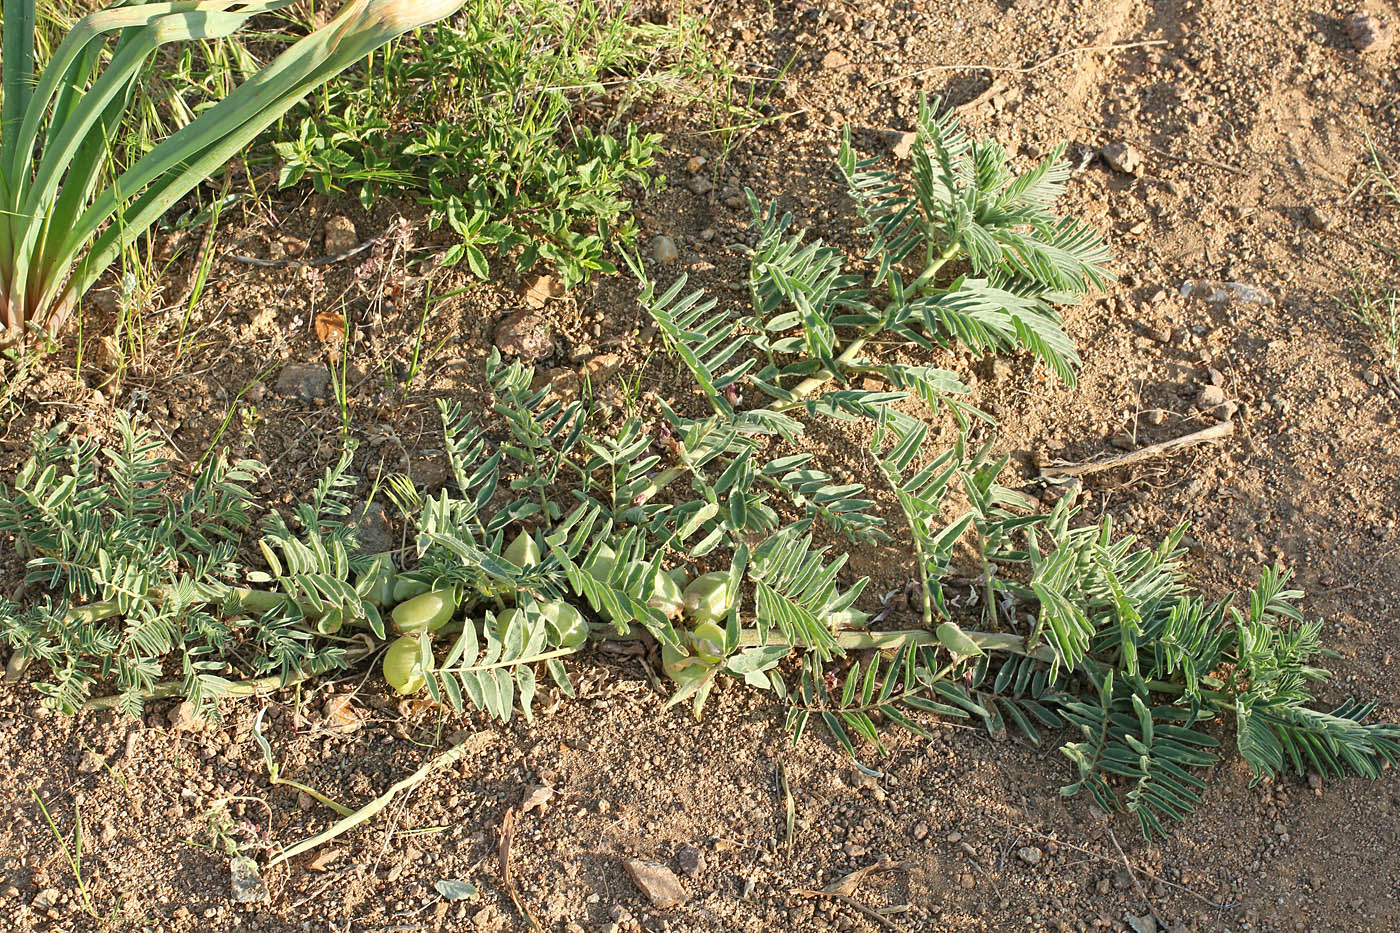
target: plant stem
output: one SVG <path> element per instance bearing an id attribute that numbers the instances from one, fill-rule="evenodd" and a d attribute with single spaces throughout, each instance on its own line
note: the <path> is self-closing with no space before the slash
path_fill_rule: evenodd
<path id="1" fill-rule="evenodd" d="M 219 697 L 248 697 L 300 683 L 313 675 L 311 671 L 298 671 L 285 681 L 280 675 L 275 675 L 231 683 L 221 691 Z M 181 681 L 168 681 L 156 684 L 141 694 L 144 699 L 159 699 L 183 695 L 185 684 Z M 116 694 L 89 699 L 80 706 L 85 710 L 102 710 L 116 708 L 121 702 L 124 695 Z"/>
<path id="2" fill-rule="evenodd" d="M 294 598 L 286 594 L 245 587 L 229 587 L 207 586 L 200 588 L 200 594 L 206 602 L 220 602 L 231 598 L 243 609 L 253 612 L 265 612 L 297 602 Z M 90 624 L 120 615 L 122 611 L 116 600 L 106 600 L 72 608 L 68 611 L 66 620 L 67 624 Z M 154 587 L 145 594 L 152 602 L 160 602 L 169 597 L 164 587 Z"/>
<path id="3" fill-rule="evenodd" d="M 925 629 L 878 632 L 848 630 L 835 633 L 836 643 L 845 651 L 872 650 L 896 650 L 907 645 L 918 646 L 932 646 L 941 644 L 936 635 Z M 1047 662 L 1053 660 L 1054 652 L 1050 645 L 1028 650 L 1024 636 L 1004 633 L 965 631 L 966 636 L 986 651 L 1002 651 L 1029 656 Z M 800 648 L 806 646 L 787 641 L 780 632 L 770 631 L 766 639 L 761 639 L 756 629 L 741 630 L 739 644 L 744 647 L 783 645 Z"/>
<path id="4" fill-rule="evenodd" d="M 777 411 L 785 411 L 795 407 L 804 399 L 839 374 L 828 369 L 823 370 L 799 383 L 793 390 L 794 399 L 774 406 Z M 937 258 L 931 261 L 910 287 L 908 291 L 917 291 L 932 281 L 943 266 L 957 255 L 961 248 L 960 242 L 955 237 Z M 853 361 L 858 353 L 885 327 L 885 322 L 881 320 L 867 326 L 842 352 L 835 361 L 843 366 Z"/>
<path id="5" fill-rule="evenodd" d="M 931 283 L 936 275 L 946 263 L 952 260 L 961 249 L 961 244 L 958 238 L 954 237 L 937 259 L 933 260 L 910 286 L 911 291 L 919 291 Z"/>

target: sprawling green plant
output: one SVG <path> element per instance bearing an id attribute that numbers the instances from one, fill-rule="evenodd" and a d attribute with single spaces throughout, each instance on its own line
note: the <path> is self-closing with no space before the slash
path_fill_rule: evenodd
<path id="1" fill-rule="evenodd" d="M 609 85 L 627 85 L 625 98 L 654 96 L 680 80 L 695 66 L 675 61 L 678 33 L 688 25 L 657 26 L 595 2 L 473 0 L 461 20 L 394 43 L 365 73 L 350 73 L 325 88 L 288 138 L 275 143 L 284 187 L 306 181 L 324 193 L 347 192 L 367 206 L 384 192 L 409 192 L 427 207 L 430 228 L 446 227 L 456 240 L 444 256 L 447 265 L 464 261 L 478 277 L 488 277 L 487 251 L 511 257 L 522 273 L 540 264 L 557 269 L 568 288 L 598 272 L 615 272 L 607 254 L 610 242 L 630 243 L 635 235 L 626 185 L 647 186 L 660 138 L 629 125 L 617 136 L 594 132 L 578 119 L 580 107 L 603 95 Z"/>
<path id="2" fill-rule="evenodd" d="M 256 14 L 286 7 L 293 0 L 170 0 L 126 3 L 84 17 L 69 31 L 40 72 L 35 71 L 35 0 L 5 0 L 3 7 L 3 110 L 0 126 L 0 340 L 12 341 L 32 326 L 58 331 L 84 294 L 123 251 L 172 206 L 312 90 L 398 35 L 446 16 L 461 5 L 461 0 L 350 0 L 330 23 L 288 48 L 270 64 L 128 166 L 113 165 L 112 150 L 127 118 L 127 108 L 151 58 L 165 44 L 228 36 Z"/>
<path id="3" fill-rule="evenodd" d="M 358 657 L 352 646 L 391 639 L 382 666 L 394 689 L 505 718 L 530 711 L 541 669 L 567 694 L 566 659 L 595 638 L 645 638 L 656 642 L 663 668 L 697 716 L 721 677 L 772 693 L 796 741 L 815 720 L 855 759 L 891 724 L 923 734 L 929 715 L 968 718 L 1042 742 L 1047 730 L 1073 730 L 1059 748 L 1076 770 L 1066 795 L 1086 788 L 1102 806 L 1132 811 L 1149 837 L 1196 806 L 1218 741 L 1209 723 L 1232 718 L 1238 751 L 1256 773 L 1374 774 L 1400 759 L 1400 725 L 1367 721 L 1374 704 L 1347 701 L 1329 711 L 1315 708 L 1321 626 L 1301 617 L 1283 572 L 1267 571 L 1244 604 L 1206 601 L 1183 580 L 1179 529 L 1154 548 L 1114 534 L 1110 519 L 1079 527 L 1068 497 L 1045 515 L 998 480 L 1007 461 L 969 443 L 972 409 L 956 376 L 930 365 L 891 362 L 886 347 L 930 350 L 959 342 L 981 351 L 1025 349 L 1068 376 L 1075 356 L 1053 307 L 1103 280 L 1104 249 L 1095 235 L 1051 212 L 1066 171 L 1056 156 L 1015 177 L 998 148 L 965 140 L 950 120 L 923 109 L 910 193 L 844 148 L 841 160 L 875 241 L 871 276 L 846 273 L 838 251 L 789 232 L 790 220 L 753 203 L 759 235 L 750 272 L 751 310 L 731 313 L 677 282 L 660 294 L 647 283 L 641 300 L 675 359 L 703 390 L 704 410 L 683 412 L 659 402 L 664 434 L 649 433 L 641 416 L 600 424 L 587 398 L 565 404 L 534 384 L 534 371 L 491 354 L 487 367 L 499 444 L 457 406 L 440 403 L 452 482 L 433 496 L 397 475 L 387 489 L 415 535 L 408 554 L 354 555 L 343 460 L 294 516 L 298 532 L 273 515 L 259 540 L 266 570 L 244 570 L 228 545 L 245 526 L 247 466 L 215 466 L 178 507 L 162 498 L 165 472 L 151 442 L 128 427 L 103 466 L 93 450 L 50 433 L 0 504 L 0 527 L 27 548 L 30 581 L 49 590 L 33 603 L 0 606 L 0 638 L 51 667 L 50 701 L 70 710 L 85 703 L 95 683 L 116 680 L 131 711 L 146 697 L 178 690 L 203 702 L 251 686 L 230 684 L 231 669 L 284 681 Z M 892 528 L 863 485 L 840 482 L 790 445 L 813 423 L 864 420 L 870 457 L 908 530 Z M 872 542 L 908 533 L 912 587 L 872 601 L 828 541 Z M 930 455 L 928 423 L 894 407 L 915 398 L 948 415 L 957 440 Z M 157 684 L 172 650 L 183 658 L 183 683 Z M 853 376 L 884 381 L 889 389 L 851 387 Z"/>

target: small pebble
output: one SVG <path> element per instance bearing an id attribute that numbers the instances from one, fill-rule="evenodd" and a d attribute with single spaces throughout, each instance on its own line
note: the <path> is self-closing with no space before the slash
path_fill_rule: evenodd
<path id="1" fill-rule="evenodd" d="M 338 255 L 348 251 L 358 245 L 358 236 L 354 224 L 346 216 L 334 215 L 327 219 L 324 226 L 324 239 L 325 253 L 330 256 Z"/>
<path id="2" fill-rule="evenodd" d="M 1103 148 L 1100 153 L 1105 162 L 1116 171 L 1126 174 L 1133 175 L 1140 174 L 1143 167 L 1143 159 L 1136 149 L 1124 142 L 1115 142 Z"/>
<path id="3" fill-rule="evenodd" d="M 1362 54 L 1374 54 L 1384 51 L 1394 43 L 1394 28 L 1374 15 L 1363 11 L 1356 11 L 1347 16 L 1346 23 L 1351 41 L 1358 52 Z"/>
<path id="4" fill-rule="evenodd" d="M 667 265 L 674 263 L 679 257 L 679 251 L 673 239 L 669 236 L 659 235 L 654 240 L 652 246 L 653 258 L 658 264 Z"/>
<path id="5" fill-rule="evenodd" d="M 1331 230 L 1335 226 L 1335 222 L 1331 215 L 1321 210 L 1315 206 L 1310 206 L 1307 211 L 1307 221 L 1310 227 L 1320 232 L 1326 232 Z"/>
<path id="6" fill-rule="evenodd" d="M 707 866 L 704 852 L 695 846 L 687 845 L 681 847 L 676 856 L 677 864 L 683 874 L 689 878 L 695 878 L 704 872 Z"/>
<path id="7" fill-rule="evenodd" d="M 1219 386 L 1209 383 L 1201 388 L 1197 398 L 1197 406 L 1202 409 L 1211 409 L 1224 403 L 1226 399 L 1223 389 Z"/>

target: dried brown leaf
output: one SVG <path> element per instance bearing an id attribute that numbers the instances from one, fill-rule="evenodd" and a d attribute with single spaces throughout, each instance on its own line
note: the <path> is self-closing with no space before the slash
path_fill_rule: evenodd
<path id="1" fill-rule="evenodd" d="M 319 341 L 326 343 L 342 339 L 346 331 L 346 319 L 341 315 L 334 312 L 318 312 L 315 317 L 313 323 L 316 336 Z"/>

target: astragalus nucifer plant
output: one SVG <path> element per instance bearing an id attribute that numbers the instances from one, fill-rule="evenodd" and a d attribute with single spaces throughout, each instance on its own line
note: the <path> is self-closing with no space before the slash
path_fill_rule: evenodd
<path id="1" fill-rule="evenodd" d="M 222 38 L 236 32 L 253 16 L 286 7 L 294 0 L 186 0 L 122 4 L 88 15 L 68 33 L 39 72 L 35 55 L 36 5 L 34 0 L 3 0 L 3 107 L 0 119 L 0 343 L 13 342 L 32 327 L 58 333 L 84 293 L 147 228 L 308 93 L 398 35 L 442 19 L 459 8 L 464 0 L 350 0 L 328 24 L 299 40 L 229 94 L 126 168 L 113 165 L 112 151 L 147 63 L 166 44 Z"/>
<path id="2" fill-rule="evenodd" d="M 45 702 L 64 711 L 113 706 L 137 716 L 151 697 L 183 696 L 201 709 L 348 666 L 374 652 L 390 687 L 503 719 L 530 712 L 543 687 L 573 693 L 566 661 L 601 639 L 648 639 L 674 688 L 670 702 L 700 713 L 718 684 L 765 690 L 782 708 L 793 741 L 822 728 L 854 759 L 867 758 L 894 726 L 926 735 L 931 717 L 979 720 L 989 732 L 1055 742 L 1069 766 L 1063 794 L 1088 793 L 1104 808 L 1130 811 L 1151 838 L 1198 805 L 1226 735 L 1255 774 L 1377 775 L 1400 761 L 1400 725 L 1372 718 L 1377 703 L 1347 699 L 1319 709 L 1323 626 L 1303 618 L 1285 572 L 1266 569 L 1244 600 L 1208 600 L 1187 581 L 1181 527 L 1154 545 L 1117 533 L 1109 518 L 1085 520 L 1066 496 L 1046 515 L 1002 481 L 1007 459 L 971 442 L 972 409 L 947 349 L 959 344 L 980 354 L 1026 351 L 1069 379 L 1078 359 L 1058 311 L 1106 280 L 1107 250 L 1095 230 L 1054 211 L 1070 175 L 1061 150 L 1017 175 L 996 143 L 967 138 L 952 118 L 924 105 L 907 182 L 844 144 L 837 162 L 870 243 L 866 272 L 833 247 L 793 231 L 793 218 L 752 199 L 755 232 L 745 308 L 688 289 L 685 277 L 640 295 L 670 359 L 701 389 L 617 420 L 599 419 L 590 399 L 556 399 L 530 368 L 488 357 L 486 412 L 440 401 L 450 482 L 432 494 L 397 474 L 384 485 L 411 533 L 411 547 L 388 554 L 357 554 L 349 452 L 289 514 L 267 513 L 251 566 L 246 560 L 256 463 L 215 459 L 176 500 L 161 441 L 126 420 L 109 450 L 55 428 L 36 439 L 34 456 L 0 491 L 0 526 L 26 564 L 27 596 L 0 600 L 0 643 L 47 670 Z M 802 436 L 850 421 L 869 441 L 844 455 L 862 457 L 886 490 L 884 510 L 863 484 L 836 479 Z M 864 548 L 896 543 L 885 552 L 913 582 L 875 599 L 834 541 Z M 936 427 L 906 411 L 912 399 L 957 415 Z"/>

